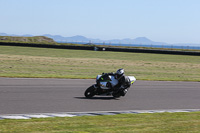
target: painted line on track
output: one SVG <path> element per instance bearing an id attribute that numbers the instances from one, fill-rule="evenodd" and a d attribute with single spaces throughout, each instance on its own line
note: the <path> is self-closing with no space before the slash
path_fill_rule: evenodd
<path id="1" fill-rule="evenodd" d="M 27 114 L 16 114 L 0 115 L 0 120 L 9 119 L 26 119 L 37 118 L 41 118 L 58 117 L 67 117 L 84 116 L 93 116 L 104 115 L 108 115 L 125 114 L 132 114 L 149 113 L 162 113 L 169 112 L 167 113 L 184 112 L 200 112 L 200 109 L 169 109 L 167 110 L 135 110 L 117 111 L 105 111 L 87 112 L 71 112 L 53 113 L 45 113 Z"/>

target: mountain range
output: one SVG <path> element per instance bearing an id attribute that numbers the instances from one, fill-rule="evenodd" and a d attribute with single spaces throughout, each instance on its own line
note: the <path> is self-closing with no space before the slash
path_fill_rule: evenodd
<path id="1" fill-rule="evenodd" d="M 186 46 L 188 45 L 199 46 L 199 44 L 186 44 L 182 43 L 176 44 L 170 44 L 163 42 L 156 42 L 149 39 L 145 37 L 138 37 L 134 39 L 127 38 L 123 39 L 117 39 L 105 40 L 89 38 L 79 35 L 74 36 L 70 37 L 64 37 L 60 35 L 43 34 L 38 36 L 45 36 L 51 38 L 55 41 L 57 42 L 61 42 L 66 43 L 66 42 L 83 43 L 102 43 L 119 44 L 133 44 L 150 45 L 175 45 L 182 46 L 180 45 Z M 0 36 L 17 36 L 32 37 L 33 35 L 28 34 L 22 35 L 8 34 L 4 33 L 0 33 Z"/>

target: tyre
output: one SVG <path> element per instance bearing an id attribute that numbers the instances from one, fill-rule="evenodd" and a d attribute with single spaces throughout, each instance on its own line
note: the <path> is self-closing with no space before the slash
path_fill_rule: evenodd
<path id="1" fill-rule="evenodd" d="M 86 98 L 92 98 L 96 93 L 96 91 L 94 87 L 92 86 L 90 86 L 85 92 L 84 94 Z"/>
<path id="2" fill-rule="evenodd" d="M 120 98 L 121 94 L 119 93 L 114 93 L 112 94 L 114 98 Z"/>

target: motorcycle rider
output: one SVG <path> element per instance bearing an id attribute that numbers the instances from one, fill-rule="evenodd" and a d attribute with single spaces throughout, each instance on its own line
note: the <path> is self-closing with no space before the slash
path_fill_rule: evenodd
<path id="1" fill-rule="evenodd" d="M 118 84 L 117 85 L 113 87 L 113 95 L 117 95 L 120 94 L 121 96 L 125 96 L 126 92 L 127 94 L 128 89 L 131 85 L 130 79 L 126 76 L 125 76 L 124 72 L 125 72 L 123 68 L 119 69 L 115 72 L 117 73 L 107 73 L 108 75 L 112 75 L 116 77 L 114 78 L 118 80 Z"/>

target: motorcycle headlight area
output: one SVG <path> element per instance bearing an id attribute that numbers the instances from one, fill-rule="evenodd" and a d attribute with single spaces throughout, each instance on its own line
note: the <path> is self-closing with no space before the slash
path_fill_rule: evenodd
<path id="1" fill-rule="evenodd" d="M 104 89 L 109 89 L 108 85 L 107 87 L 107 82 L 101 82 L 100 85 L 101 88 Z"/>
<path id="2" fill-rule="evenodd" d="M 100 86 L 105 87 L 106 87 L 107 83 L 108 82 L 100 82 Z"/>

